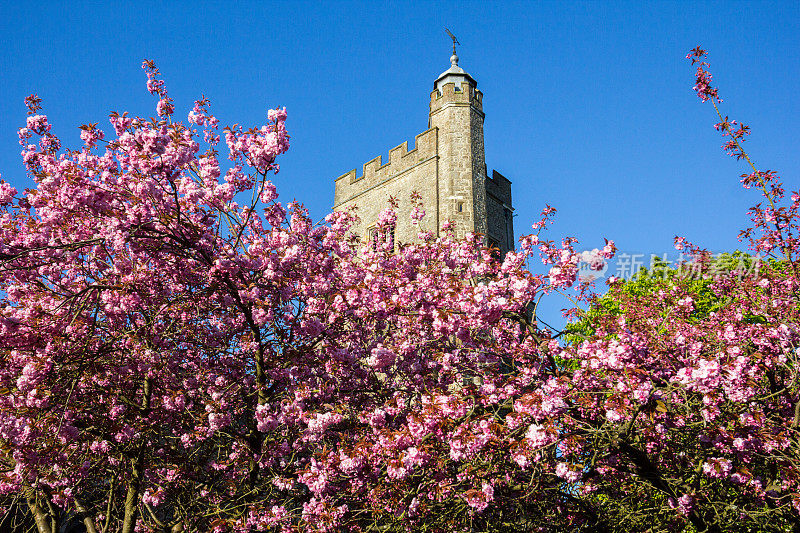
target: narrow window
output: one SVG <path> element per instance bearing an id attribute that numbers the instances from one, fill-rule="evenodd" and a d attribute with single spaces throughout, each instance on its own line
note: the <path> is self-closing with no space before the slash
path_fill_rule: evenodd
<path id="1" fill-rule="evenodd" d="M 368 229 L 368 240 L 374 252 L 377 252 L 379 243 L 384 242 L 389 244 L 389 250 L 393 252 L 395 245 L 395 227 L 393 226 L 387 230 L 381 231 L 376 227 L 374 226 Z"/>
<path id="2" fill-rule="evenodd" d="M 372 227 L 368 229 L 368 241 L 372 247 L 373 251 L 377 252 L 378 247 L 378 243 L 379 233 L 377 227 Z"/>

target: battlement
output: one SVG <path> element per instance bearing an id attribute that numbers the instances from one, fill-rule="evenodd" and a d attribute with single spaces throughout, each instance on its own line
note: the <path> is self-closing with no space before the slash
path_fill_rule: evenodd
<path id="1" fill-rule="evenodd" d="M 490 178 L 487 174 L 486 185 L 486 189 L 488 193 L 504 204 L 510 207 L 512 205 L 511 194 L 511 182 L 504 176 L 496 170 L 494 169 Z"/>
<path id="2" fill-rule="evenodd" d="M 440 90 L 434 89 L 431 94 L 430 112 L 433 113 L 439 110 L 446 104 L 455 103 L 459 104 L 470 105 L 478 110 L 482 112 L 482 92 L 464 80 L 458 88 L 453 82 L 443 84 Z"/>
<path id="3" fill-rule="evenodd" d="M 377 185 L 407 171 L 424 162 L 436 156 L 438 148 L 437 141 L 438 128 L 432 128 L 415 136 L 413 149 L 409 151 L 407 141 L 389 150 L 388 162 L 384 163 L 380 155 L 364 164 L 362 174 L 358 176 L 355 168 L 335 179 L 335 190 L 334 207 L 335 207 Z"/>

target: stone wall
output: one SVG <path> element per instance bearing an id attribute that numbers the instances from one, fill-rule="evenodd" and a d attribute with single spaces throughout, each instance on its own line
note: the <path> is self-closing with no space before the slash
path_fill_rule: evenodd
<path id="1" fill-rule="evenodd" d="M 514 239 L 513 222 L 513 211 L 511 193 L 511 182 L 501 174 L 495 170 L 490 178 L 486 180 L 487 216 L 487 237 L 504 252 L 515 248 L 516 244 Z"/>
<path id="2" fill-rule="evenodd" d="M 419 229 L 411 224 L 409 216 L 412 208 L 411 195 L 414 190 L 419 193 L 427 214 L 422 225 L 424 229 L 436 232 L 438 227 L 437 216 L 437 207 L 439 203 L 437 182 L 438 172 L 437 168 L 438 156 L 437 130 L 433 128 L 415 136 L 415 148 L 409 151 L 406 142 L 389 151 L 389 162 L 382 164 L 381 155 L 363 165 L 363 174 L 357 177 L 355 168 L 336 179 L 335 185 L 334 210 L 344 210 L 356 207 L 356 213 L 360 219 L 360 223 L 353 227 L 353 232 L 363 240 L 367 239 L 369 228 L 374 225 L 381 211 L 389 207 L 389 200 L 392 196 L 400 203 L 397 210 L 398 220 L 394 238 L 399 242 L 410 242 L 414 240 Z"/>

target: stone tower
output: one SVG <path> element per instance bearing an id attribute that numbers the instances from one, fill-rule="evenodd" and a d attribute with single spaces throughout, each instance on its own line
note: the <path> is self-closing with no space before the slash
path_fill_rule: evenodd
<path id="1" fill-rule="evenodd" d="M 438 235 L 444 223 L 449 220 L 455 224 L 457 236 L 462 237 L 469 232 L 482 233 L 486 243 L 498 247 L 503 253 L 514 248 L 513 215 L 510 181 L 495 170 L 488 176 L 484 152 L 482 93 L 477 88 L 477 82 L 458 65 L 459 58 L 453 53 L 450 67 L 436 79 L 430 98 L 428 129 L 415 137 L 414 148 L 409 151 L 406 142 L 390 150 L 387 163 L 379 156 L 363 165 L 363 172 L 359 177 L 354 169 L 335 180 L 334 210 L 344 210 L 356 206 L 360 222 L 353 230 L 363 240 L 371 240 L 379 213 L 388 206 L 389 197 L 393 197 L 399 202 L 394 241 L 401 243 L 413 242 L 419 230 L 409 217 L 412 207 L 411 194 L 414 190 L 420 195 L 426 214 L 420 227 Z"/>

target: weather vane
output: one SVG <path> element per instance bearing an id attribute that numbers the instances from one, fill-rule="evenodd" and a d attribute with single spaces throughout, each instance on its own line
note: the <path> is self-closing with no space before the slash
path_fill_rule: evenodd
<path id="1" fill-rule="evenodd" d="M 460 45 L 461 44 L 448 28 L 445 28 L 446 33 L 449 35 L 453 42 L 453 55 L 456 55 L 456 44 Z"/>

